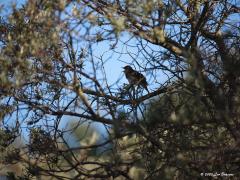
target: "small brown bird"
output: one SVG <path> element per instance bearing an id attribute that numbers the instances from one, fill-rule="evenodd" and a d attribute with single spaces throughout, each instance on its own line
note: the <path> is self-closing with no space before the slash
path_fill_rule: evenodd
<path id="1" fill-rule="evenodd" d="M 149 92 L 148 87 L 147 89 L 148 84 L 145 77 L 143 76 L 145 75 L 143 75 L 137 71 L 136 72 L 133 68 L 132 70 L 132 67 L 128 65 L 124 67 L 123 67 L 125 75 L 130 85 L 134 86 L 135 85 L 140 86 L 147 90 L 148 94 Z"/>

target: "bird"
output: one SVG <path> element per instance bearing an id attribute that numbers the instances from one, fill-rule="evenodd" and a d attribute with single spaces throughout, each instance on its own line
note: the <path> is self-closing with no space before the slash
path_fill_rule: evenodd
<path id="1" fill-rule="evenodd" d="M 149 94 L 149 92 L 148 87 L 147 89 L 148 84 L 145 77 L 144 76 L 144 75 L 137 71 L 132 68 L 132 67 L 128 65 L 124 67 L 123 66 L 125 76 L 128 81 L 130 85 L 135 86 L 135 85 L 143 87 Z"/>

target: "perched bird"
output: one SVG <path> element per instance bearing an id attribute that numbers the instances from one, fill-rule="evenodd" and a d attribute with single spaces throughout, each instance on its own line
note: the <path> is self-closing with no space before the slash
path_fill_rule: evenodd
<path id="1" fill-rule="evenodd" d="M 149 91 L 147 87 L 148 84 L 145 77 L 143 76 L 145 75 L 143 75 L 137 71 L 136 72 L 133 68 L 132 70 L 132 67 L 128 65 L 124 67 L 123 67 L 125 75 L 130 85 L 134 86 L 135 85 L 140 86 L 147 90 L 148 94 L 149 92 Z"/>

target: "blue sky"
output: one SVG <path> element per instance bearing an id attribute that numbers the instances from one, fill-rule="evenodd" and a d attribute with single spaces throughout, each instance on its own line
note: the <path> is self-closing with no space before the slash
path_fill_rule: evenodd
<path id="1" fill-rule="evenodd" d="M 127 55 L 126 46 L 124 46 L 122 42 L 128 41 L 130 37 L 127 33 L 123 33 L 119 36 L 121 37 L 119 42 L 116 47 L 115 51 L 122 52 L 122 54 L 120 55 L 110 50 L 110 46 L 109 41 L 107 43 L 106 41 L 97 43 L 93 47 L 93 53 L 96 58 L 102 57 L 105 60 L 107 60 L 104 67 L 105 67 L 107 78 L 109 85 L 111 85 L 116 82 L 120 77 L 122 79 L 121 80 L 118 85 L 122 86 L 123 83 L 127 83 L 127 79 L 123 76 L 122 67 L 126 65 L 126 63 L 130 63 L 133 61 L 131 56 Z M 4 7 L 2 11 L 2 15 L 8 13 L 11 8 L 12 4 L 16 4 L 19 8 L 25 1 L 26 0 L 0 0 L 0 5 L 4 5 Z M 137 49 L 133 47 L 132 48 L 128 47 L 128 51 L 132 53 L 133 54 L 138 51 L 137 50 Z M 137 44 L 136 39 L 132 39 L 129 43 L 133 45 L 134 46 Z M 150 79 L 148 79 L 149 84 L 152 84 Z M 159 77 L 164 77 L 162 73 Z M 157 88 L 153 86 L 152 89 L 155 88 L 153 89 Z M 145 72 L 142 73 L 145 74 Z M 114 43 L 113 41 L 112 44 Z M 85 48 L 87 47 L 82 47 Z M 142 58 L 144 57 L 139 57 Z M 136 69 L 139 70 L 141 69 Z"/>
<path id="2" fill-rule="evenodd" d="M 112 45 L 108 43 L 116 43 L 107 41 L 97 43 L 93 45 L 93 54 L 96 60 L 101 57 L 105 60 L 107 60 L 104 66 L 106 74 L 108 85 L 116 84 L 112 88 L 123 87 L 124 83 L 128 83 L 123 73 L 122 67 L 131 62 L 136 58 L 140 65 L 143 65 L 144 57 L 141 55 L 136 55 L 138 50 L 136 46 L 139 42 L 134 38 L 128 42 L 129 46 L 124 45 L 124 42 L 128 41 L 131 37 L 127 33 L 123 33 L 120 35 L 120 39 L 114 51 L 110 47 Z M 26 0 L 1 0 L 0 5 L 4 5 L 4 9 L 1 14 L 8 14 L 11 7 L 14 2 L 19 8 Z M 150 84 L 150 91 L 159 87 L 159 84 L 154 84 L 154 79 L 147 76 L 148 83 Z M 159 72 L 158 81 L 163 81 L 167 77 L 161 72 Z M 62 127 L 66 127 L 66 123 L 71 118 L 66 116 L 62 120 Z M 94 123 L 97 128 L 104 132 L 105 128 L 101 125 L 99 127 L 98 123 Z M 160 48 L 152 45 L 151 48 L 155 49 Z M 81 48 L 86 48 L 83 43 Z M 137 70 L 142 70 L 136 65 Z M 149 72 L 141 72 L 145 75 Z M 120 79 L 117 85 L 115 82 Z M 119 51 L 121 53 L 115 53 Z M 27 126 L 24 123 L 23 126 Z M 25 131 L 23 128 L 23 134 Z M 129 54 L 130 51 L 131 57 Z"/>
<path id="3" fill-rule="evenodd" d="M 2 7 L 3 5 L 3 11 L 0 13 L 8 13 L 8 12 L 11 8 L 12 5 L 15 4 L 17 5 L 17 7 L 21 6 L 21 4 L 22 4 L 26 1 L 24 0 L 0 0 L 0 6 Z"/>
<path id="4" fill-rule="evenodd" d="M 105 60 L 107 60 L 104 66 L 106 73 L 107 81 L 109 85 L 111 85 L 115 83 L 118 79 L 120 79 L 119 83 L 115 86 L 114 85 L 115 88 L 119 87 L 123 87 L 123 84 L 128 82 L 127 81 L 122 71 L 122 67 L 126 65 L 128 63 L 130 63 L 134 60 L 131 58 L 136 58 L 140 64 L 141 65 L 141 61 L 144 61 L 144 57 L 142 55 L 136 56 L 133 54 L 137 54 L 137 50 L 136 46 L 139 42 L 134 38 L 127 43 L 131 45 L 131 47 L 126 45 L 125 47 L 124 42 L 129 40 L 130 36 L 126 33 L 122 33 L 120 36 L 120 40 L 116 47 L 113 52 L 110 47 L 111 45 L 109 41 L 100 42 L 93 45 L 93 56 L 94 54 L 96 60 L 101 57 Z M 8 13 L 11 8 L 11 6 L 14 2 L 18 7 L 26 1 L 24 0 L 0 0 L 0 5 L 4 5 L 4 9 L 2 10 L 2 14 L 4 14 Z M 157 89 L 160 85 L 154 82 L 156 81 L 152 77 L 148 76 L 147 76 L 148 83 L 150 84 L 150 88 L 148 89 L 152 90 Z M 158 72 L 157 76 L 158 80 L 158 82 L 162 82 L 162 84 L 167 77 L 162 73 L 164 72 Z M 159 50 L 157 46 L 151 45 L 151 48 L 155 50 Z M 69 120 L 69 117 L 65 117 L 62 121 L 68 122 L 66 121 Z M 235 19 L 239 24 L 239 14 L 237 18 L 233 17 L 233 19 Z M 145 75 L 152 72 L 141 72 Z M 101 126 L 96 126 L 102 130 L 105 129 Z M 83 43 L 81 48 L 86 48 Z M 138 66 L 136 66 L 137 70 L 141 70 Z M 118 53 L 114 52 L 115 51 L 120 52 L 123 54 Z M 127 53 L 130 52 L 132 56 L 132 57 Z M 63 123 L 63 128 L 65 125 L 65 123 Z M 148 51 L 151 53 L 151 50 Z"/>

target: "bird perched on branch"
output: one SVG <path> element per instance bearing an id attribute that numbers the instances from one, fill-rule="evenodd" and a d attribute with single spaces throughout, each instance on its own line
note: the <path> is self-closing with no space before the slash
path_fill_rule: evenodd
<path id="1" fill-rule="evenodd" d="M 135 85 L 140 86 L 147 90 L 148 94 L 149 92 L 148 87 L 147 89 L 148 84 L 145 77 L 144 76 L 144 75 L 139 72 L 134 70 L 131 66 L 127 65 L 128 66 L 123 67 L 125 75 L 130 85 L 135 86 Z"/>

